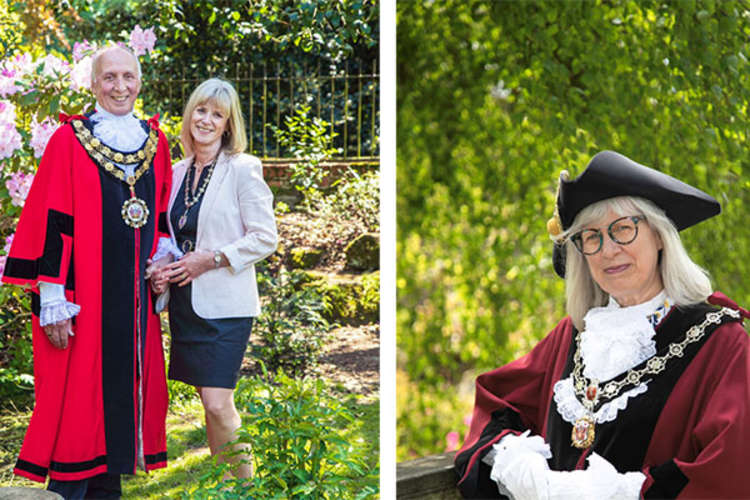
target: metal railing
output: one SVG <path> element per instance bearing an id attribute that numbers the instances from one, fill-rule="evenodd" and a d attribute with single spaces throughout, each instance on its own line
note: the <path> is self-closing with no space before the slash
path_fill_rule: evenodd
<path id="1" fill-rule="evenodd" d="M 284 129 L 284 118 L 293 115 L 298 106 L 306 105 L 310 107 L 309 115 L 327 121 L 333 140 L 333 147 L 340 149 L 339 159 L 365 159 L 379 157 L 379 83 L 378 64 L 376 60 L 368 62 L 356 61 L 345 62 L 343 68 L 332 74 L 322 70 L 321 65 L 311 68 L 304 66 L 285 69 L 280 63 L 273 66 L 250 64 L 246 67 L 236 66 L 232 75 L 228 72 L 220 76 L 231 82 L 238 91 L 248 132 L 249 151 L 263 158 L 279 158 L 291 156 L 277 140 L 269 125 Z M 179 117 L 190 94 L 198 84 L 206 78 L 189 77 L 184 68 L 182 74 L 169 79 L 163 79 L 150 82 L 151 91 L 157 93 L 164 109 Z"/>

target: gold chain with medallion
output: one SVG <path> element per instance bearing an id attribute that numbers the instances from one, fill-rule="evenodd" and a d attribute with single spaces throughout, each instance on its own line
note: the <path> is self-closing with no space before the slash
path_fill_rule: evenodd
<path id="1" fill-rule="evenodd" d="M 587 413 L 574 421 L 571 436 L 572 445 L 577 448 L 582 449 L 588 448 L 594 442 L 596 420 L 594 413 L 594 409 L 601 396 L 611 400 L 621 395 L 626 387 L 639 385 L 645 375 L 657 375 L 666 369 L 668 361 L 676 357 L 682 357 L 686 349 L 689 345 L 698 341 L 705 335 L 705 329 L 711 324 L 720 324 L 724 315 L 739 319 L 739 312 L 725 307 L 718 311 L 707 313 L 706 318 L 702 323 L 695 325 L 688 329 L 683 340 L 679 342 L 673 342 L 668 347 L 665 355 L 651 357 L 642 369 L 629 369 L 625 376 L 618 380 L 611 380 L 600 390 L 599 381 L 595 379 L 588 379 L 583 373 L 583 362 L 580 348 L 581 340 L 581 331 L 576 334 L 576 350 L 574 356 L 574 368 L 572 374 L 574 390 L 576 395 L 583 405 Z"/>
<path id="2" fill-rule="evenodd" d="M 133 228 L 140 228 L 147 223 L 150 212 L 145 201 L 135 196 L 135 185 L 138 179 L 149 170 L 153 158 L 157 150 L 158 138 L 158 133 L 155 129 L 150 130 L 148 137 L 143 147 L 133 153 L 125 154 L 114 151 L 105 145 L 88 130 L 81 120 L 73 120 L 72 122 L 75 134 L 89 155 L 99 163 L 111 175 L 128 184 L 131 197 L 122 204 L 121 215 L 126 224 Z M 139 163 L 133 174 L 128 176 L 114 163 L 125 164 Z"/>

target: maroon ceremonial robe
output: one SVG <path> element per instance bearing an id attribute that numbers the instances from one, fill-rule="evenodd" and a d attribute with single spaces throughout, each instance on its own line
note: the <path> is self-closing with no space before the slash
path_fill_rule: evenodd
<path id="1" fill-rule="evenodd" d="M 554 455 L 548 462 L 552 470 L 586 469 L 586 459 L 593 451 L 610 461 L 619 472 L 642 471 L 647 477 L 641 491 L 641 498 L 726 499 L 750 498 L 750 342 L 741 322 L 741 315 L 750 315 L 718 292 L 709 301 L 732 309 L 732 316 L 724 315 L 720 323 L 708 325 L 704 338 L 686 347 L 683 356 L 670 359 L 664 372 L 649 378 L 649 391 L 631 399 L 615 421 L 596 425 L 595 440 L 589 448 L 582 450 L 571 446 L 572 425 L 561 418 L 553 398 L 553 385 L 572 372 L 576 330 L 568 316 L 527 355 L 505 366 L 479 376 L 476 383 L 476 399 L 472 422 L 464 444 L 455 458 L 459 489 L 466 498 L 502 498 L 495 483 L 489 478 L 490 466 L 480 460 L 507 433 L 519 434 L 528 429 L 544 438 Z M 719 309 L 707 304 L 686 308 L 675 308 L 656 326 L 657 355 L 663 355 L 672 343 L 681 341 L 690 327 L 704 321 L 707 313 Z"/>
<path id="2" fill-rule="evenodd" d="M 48 142 L 21 215 L 2 279 L 6 283 L 31 286 L 35 389 L 35 407 L 14 472 L 41 483 L 48 475 L 57 480 L 80 480 L 104 473 L 134 473 L 138 465 L 148 470 L 166 466 L 166 432 L 167 392 L 159 317 L 153 311 L 152 298 L 144 277 L 145 260 L 154 253 L 159 236 L 166 236 L 166 210 L 170 191 L 171 168 L 168 144 L 155 118 L 141 124 L 147 132 L 158 131 L 158 144 L 149 169 L 135 183 L 135 195 L 146 202 L 150 213 L 146 224 L 136 229 L 126 224 L 121 213 L 122 203 L 131 197 L 129 186 L 93 160 L 74 133 L 72 120 L 80 119 L 90 131 L 88 118 L 60 116 L 64 123 Z M 66 299 L 81 306 L 80 314 L 73 319 L 73 334 L 66 349 L 58 350 L 49 342 L 39 324 L 38 281 L 65 285 Z"/>

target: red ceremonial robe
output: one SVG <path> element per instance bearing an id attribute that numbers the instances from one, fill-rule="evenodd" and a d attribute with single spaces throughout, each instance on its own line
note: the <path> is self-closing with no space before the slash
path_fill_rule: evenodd
<path id="1" fill-rule="evenodd" d="M 129 186 L 93 160 L 74 133 L 72 120 L 79 119 L 90 129 L 88 118 L 60 116 L 65 123 L 55 132 L 48 143 L 22 211 L 2 280 L 7 283 L 31 286 L 35 390 L 35 406 L 14 473 L 42 483 L 48 474 L 53 479 L 67 481 L 84 479 L 103 473 L 135 473 L 137 465 L 147 470 L 166 467 L 166 440 L 165 423 L 168 399 L 159 318 L 152 307 L 152 296 L 144 278 L 145 260 L 154 253 L 159 236 L 167 236 L 166 213 L 171 181 L 171 166 L 168 144 L 155 118 L 141 124 L 147 132 L 158 131 L 158 145 L 149 169 L 135 182 L 135 195 L 146 203 L 150 212 L 147 223 L 136 230 L 126 224 L 121 214 L 122 203 L 131 197 Z M 58 350 L 50 343 L 39 324 L 38 281 L 65 285 L 66 299 L 81 306 L 80 314 L 73 319 L 73 334 L 66 349 Z"/>
<path id="2" fill-rule="evenodd" d="M 640 498 L 721 499 L 750 498 L 750 476 L 747 472 L 750 460 L 750 343 L 740 319 L 750 314 L 717 292 L 708 301 L 729 307 L 718 324 L 709 324 L 701 340 L 685 347 L 684 355 L 670 359 L 664 372 L 649 377 L 649 391 L 629 400 L 627 407 L 619 412 L 615 421 L 596 425 L 595 440 L 589 448 L 582 450 L 571 446 L 572 425 L 561 418 L 553 398 L 553 385 L 572 372 L 576 330 L 569 317 L 565 318 L 527 355 L 505 366 L 479 376 L 476 383 L 476 400 L 471 425 L 464 444 L 455 459 L 459 489 L 466 498 L 502 498 L 495 483 L 489 478 L 490 468 L 481 458 L 507 433 L 519 434 L 529 428 L 532 434 L 541 435 L 550 446 L 553 456 L 548 462 L 551 470 L 586 469 L 586 458 L 594 452 L 610 461 L 619 472 L 640 471 L 646 475 Z M 674 309 L 656 327 L 656 353 L 663 356 L 670 344 L 683 340 L 689 327 L 704 322 L 708 313 L 718 309 L 706 304 Z"/>

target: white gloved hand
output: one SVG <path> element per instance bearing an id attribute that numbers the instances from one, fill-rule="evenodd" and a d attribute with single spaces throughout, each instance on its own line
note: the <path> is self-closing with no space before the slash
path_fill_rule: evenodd
<path id="1" fill-rule="evenodd" d="M 640 491 L 646 476 L 640 472 L 619 473 L 611 463 L 596 453 L 592 453 L 588 458 L 588 466 L 587 470 L 565 471 L 549 471 L 545 474 L 548 488 L 546 500 L 638 500 L 640 496 Z"/>
<path id="2" fill-rule="evenodd" d="M 547 485 L 546 480 L 546 473 L 550 471 L 546 460 L 552 456 L 548 444 L 539 436 L 529 437 L 530 430 L 518 436 L 514 435 L 506 436 L 493 446 L 494 456 L 490 478 L 498 483 L 499 491 L 504 494 L 510 494 L 514 500 L 546 500 Z"/>
<path id="3" fill-rule="evenodd" d="M 497 482 L 499 491 L 515 500 L 638 500 L 646 476 L 640 472 L 619 473 L 611 463 L 596 453 L 592 453 L 588 458 L 588 466 L 587 470 L 565 471 L 553 471 L 549 469 L 546 459 L 552 456 L 548 444 L 539 436 L 529 437 L 529 430 L 519 436 L 508 435 L 495 445 L 484 461 L 492 465 L 490 477 Z"/>

